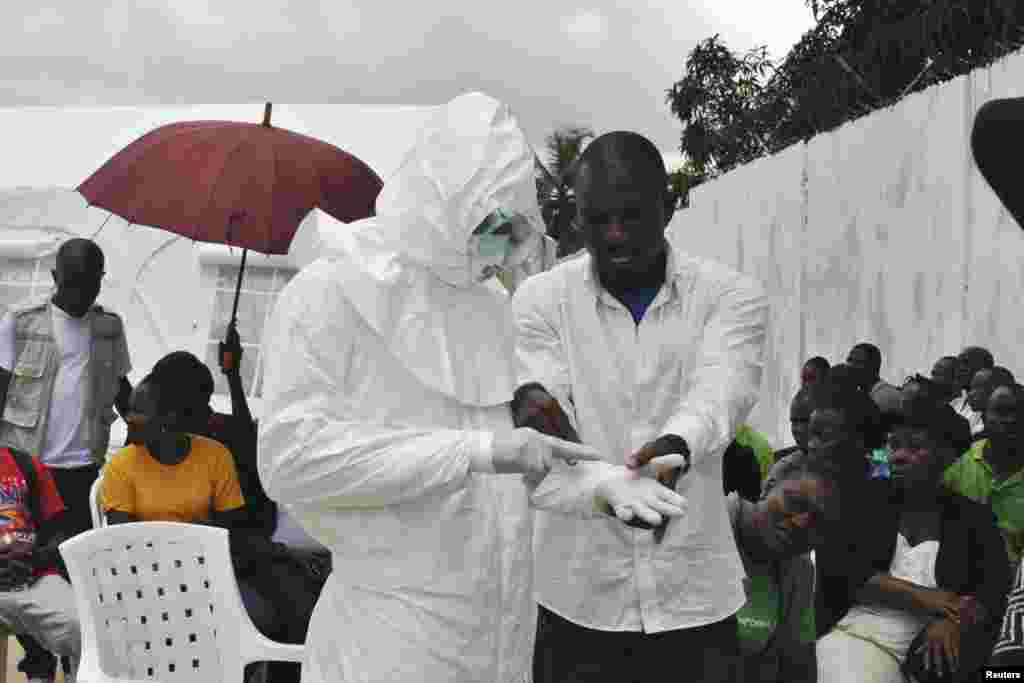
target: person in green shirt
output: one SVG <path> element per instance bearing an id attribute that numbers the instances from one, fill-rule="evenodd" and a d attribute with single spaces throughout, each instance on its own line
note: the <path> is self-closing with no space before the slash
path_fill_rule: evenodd
<path id="1" fill-rule="evenodd" d="M 782 465 L 775 484 L 758 503 L 752 503 L 732 492 L 726 500 L 734 534 L 747 576 L 743 581 L 748 600 L 737 615 L 742 657 L 741 675 L 735 680 L 745 683 L 810 683 L 816 680 L 814 608 L 814 568 L 808 553 L 820 544 L 826 519 L 837 511 L 834 466 L 822 459 L 794 459 Z"/>
<path id="2" fill-rule="evenodd" d="M 1021 432 L 1021 414 L 1024 409 L 1024 393 L 1015 385 L 997 387 L 989 397 L 983 417 L 988 438 L 979 440 L 944 473 L 944 481 L 951 490 L 975 501 L 991 505 L 1004 539 L 1010 564 L 1015 570 L 1024 554 L 1024 445 Z"/>

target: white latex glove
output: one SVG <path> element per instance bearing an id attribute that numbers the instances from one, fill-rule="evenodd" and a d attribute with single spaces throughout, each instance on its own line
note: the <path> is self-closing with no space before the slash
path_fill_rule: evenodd
<path id="1" fill-rule="evenodd" d="M 495 473 L 502 474 L 512 473 L 525 474 L 532 478 L 538 478 L 546 475 L 556 460 L 561 460 L 571 465 L 579 461 L 602 461 L 602 457 L 594 448 L 558 439 L 524 427 L 507 432 L 495 433 L 491 447 L 491 464 Z"/>
<path id="2" fill-rule="evenodd" d="M 594 491 L 599 506 L 607 506 L 622 522 L 629 522 L 638 517 L 651 526 L 659 526 L 665 517 L 681 517 L 686 511 L 686 499 L 652 478 L 644 476 L 640 473 L 623 468 L 600 482 Z"/>

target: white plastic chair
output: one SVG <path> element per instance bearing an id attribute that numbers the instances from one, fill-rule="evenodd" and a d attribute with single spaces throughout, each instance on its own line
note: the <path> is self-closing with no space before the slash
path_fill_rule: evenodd
<path id="1" fill-rule="evenodd" d="M 143 522 L 114 525 L 87 531 L 59 545 L 71 579 L 81 624 L 82 654 L 77 683 L 139 683 L 143 681 L 165 683 L 242 683 L 244 666 L 253 662 L 276 661 L 303 662 L 304 646 L 276 643 L 259 633 L 244 609 L 229 552 L 228 531 L 218 528 L 171 522 Z"/>
<path id="2" fill-rule="evenodd" d="M 89 503 L 92 520 L 92 525 L 95 530 L 106 526 L 106 518 L 101 503 L 100 498 L 102 482 L 102 469 L 99 475 L 90 488 L 89 497 Z"/>

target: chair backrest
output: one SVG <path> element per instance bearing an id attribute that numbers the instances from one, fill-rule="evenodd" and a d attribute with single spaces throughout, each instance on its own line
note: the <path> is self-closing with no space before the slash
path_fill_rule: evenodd
<path id="1" fill-rule="evenodd" d="M 89 503 L 93 528 L 101 528 L 106 526 L 106 517 L 100 499 L 102 487 L 102 470 L 100 474 L 96 479 L 90 488 L 89 497 Z"/>
<path id="2" fill-rule="evenodd" d="M 277 644 L 260 636 L 246 614 L 231 563 L 227 530 L 173 522 L 143 522 L 108 526 L 80 534 L 59 546 L 73 584 L 81 627 L 82 651 L 79 678 L 90 683 L 149 680 L 164 683 L 242 683 L 244 666 L 250 662 L 280 659 L 301 662 L 303 647 Z"/>

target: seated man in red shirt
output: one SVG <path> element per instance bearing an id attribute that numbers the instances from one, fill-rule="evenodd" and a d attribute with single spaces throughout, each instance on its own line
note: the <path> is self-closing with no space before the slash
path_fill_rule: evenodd
<path id="1" fill-rule="evenodd" d="M 64 539 L 59 529 L 65 508 L 51 473 L 36 457 L 0 447 L 0 623 L 12 632 L 31 636 L 47 650 L 69 660 L 64 680 L 73 683 L 80 655 L 80 632 L 72 587 L 59 571 L 60 558 L 57 547 Z"/>

